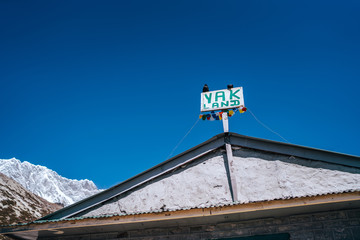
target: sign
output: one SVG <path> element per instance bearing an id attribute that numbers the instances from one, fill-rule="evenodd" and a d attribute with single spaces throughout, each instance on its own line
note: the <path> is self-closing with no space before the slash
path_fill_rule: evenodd
<path id="1" fill-rule="evenodd" d="M 213 91 L 205 92 L 201 93 L 201 112 L 211 111 L 223 109 L 238 108 L 236 107 L 244 106 L 243 90 L 242 87 L 237 87 L 239 88 L 235 88 Z"/>

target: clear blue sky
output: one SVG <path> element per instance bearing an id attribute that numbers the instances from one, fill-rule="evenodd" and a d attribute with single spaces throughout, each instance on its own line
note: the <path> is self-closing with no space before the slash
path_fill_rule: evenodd
<path id="1" fill-rule="evenodd" d="M 179 141 L 194 124 L 200 112 L 200 93 L 205 82 L 213 90 L 226 88 L 227 83 L 244 87 L 245 104 L 264 123 L 292 143 L 360 156 L 359 142 L 360 130 L 359 89 L 360 83 L 360 1 L 125 1 L 0 1 L 0 113 L 0 158 L 16 158 L 49 167 L 65 177 L 78 179 L 87 178 L 92 180 L 101 188 L 107 188 L 164 161 Z M 240 134 L 279 141 L 283 140 L 263 127 L 248 113 L 236 115 L 230 119 L 230 130 Z M 175 155 L 222 132 L 222 122 L 200 121 L 175 152 Z"/>

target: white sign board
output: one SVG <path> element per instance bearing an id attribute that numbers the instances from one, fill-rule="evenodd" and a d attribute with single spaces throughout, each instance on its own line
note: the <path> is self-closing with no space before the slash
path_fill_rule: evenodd
<path id="1" fill-rule="evenodd" d="M 236 107 L 244 106 L 243 90 L 242 87 L 237 87 L 239 88 L 235 88 L 213 91 L 205 92 L 201 93 L 201 112 L 211 111 L 223 109 L 238 108 Z"/>

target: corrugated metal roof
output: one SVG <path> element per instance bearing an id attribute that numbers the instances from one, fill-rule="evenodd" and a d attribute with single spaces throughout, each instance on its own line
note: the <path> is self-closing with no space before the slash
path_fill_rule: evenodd
<path id="1" fill-rule="evenodd" d="M 272 199 L 261 201 L 236 202 L 221 204 L 217 204 L 209 205 L 201 207 L 186 207 L 175 209 L 170 210 L 166 209 L 158 209 L 151 211 L 136 212 L 130 213 L 108 214 L 101 215 L 95 216 L 77 217 L 73 217 L 64 219 L 42 220 L 37 220 L 27 223 L 21 223 L 10 225 L 4 225 L 0 227 L 12 227 L 25 226 L 35 224 L 39 224 L 57 222 L 61 222 L 76 221 L 90 219 L 102 219 L 114 217 L 130 216 L 135 215 L 150 214 L 155 213 L 172 212 L 195 209 L 204 209 L 215 208 L 247 204 L 263 202 L 267 202 L 276 200 L 297 199 L 305 197 L 309 197 L 324 196 L 333 194 L 337 194 L 355 192 L 360 192 L 355 190 L 350 190 L 346 191 L 338 192 L 334 192 L 323 194 L 317 194 L 309 195 L 298 197 L 288 197 Z"/>

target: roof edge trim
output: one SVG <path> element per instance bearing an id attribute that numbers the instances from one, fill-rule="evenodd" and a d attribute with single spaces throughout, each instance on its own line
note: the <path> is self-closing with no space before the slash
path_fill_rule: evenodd
<path id="1" fill-rule="evenodd" d="M 182 153 L 159 164 L 129 179 L 106 190 L 59 210 L 38 220 L 42 220 L 61 219 L 71 217 L 76 215 L 113 198 L 123 193 L 143 184 L 180 166 L 186 164 L 215 150 L 223 146 L 225 133 L 217 135 L 206 141 Z"/>
<path id="2" fill-rule="evenodd" d="M 286 143 L 268 140 L 245 136 L 234 133 L 229 133 L 230 141 L 232 145 L 235 145 L 259 150 L 266 151 L 293 156 L 299 157 L 307 159 L 321 161 L 336 164 L 347 166 L 360 168 L 360 157 L 346 154 L 329 151 L 325 150 L 302 146 Z"/>
<path id="3" fill-rule="evenodd" d="M 315 196 L 276 200 L 255 202 L 244 204 L 234 204 L 223 206 L 216 206 L 205 208 L 197 208 L 172 211 L 166 211 L 158 213 L 149 213 L 121 216 L 117 215 L 100 217 L 94 217 L 74 219 L 66 219 L 55 221 L 47 221 L 33 222 L 23 225 L 13 225 L 1 228 L 0 234 L 6 234 L 19 232 L 36 231 L 45 229 L 44 225 L 47 225 L 46 229 L 52 229 L 73 228 L 78 223 L 78 228 L 92 226 L 94 225 L 87 222 L 94 222 L 95 225 L 100 226 L 119 224 L 136 223 L 155 221 L 167 221 L 187 218 L 206 217 L 211 217 L 219 215 L 239 214 L 243 214 L 270 211 L 282 211 L 287 209 L 304 208 L 310 208 L 316 212 L 321 212 L 320 206 L 332 204 L 338 204 L 342 206 L 345 204 L 351 207 L 360 207 L 360 192 L 356 192 L 353 192 Z M 330 207 L 330 210 L 334 210 L 334 207 Z M 64 224 L 61 226 L 58 224 L 60 223 Z"/>

